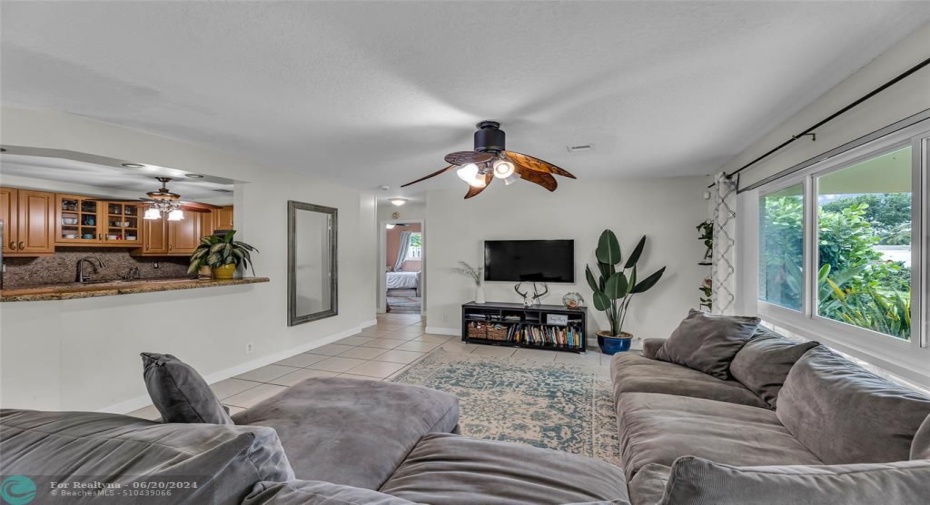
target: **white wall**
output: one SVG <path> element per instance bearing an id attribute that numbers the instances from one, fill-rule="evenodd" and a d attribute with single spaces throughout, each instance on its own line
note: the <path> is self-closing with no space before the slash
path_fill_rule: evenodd
<path id="1" fill-rule="evenodd" d="M 429 191 L 427 198 L 428 238 L 426 243 L 428 308 L 427 323 L 431 331 L 460 334 L 461 304 L 474 299 L 474 287 L 468 279 L 450 272 L 460 259 L 474 265 L 483 265 L 483 241 L 487 239 L 575 239 L 576 284 L 550 284 L 550 294 L 543 299 L 543 304 L 560 304 L 563 294 L 572 291 L 581 293 L 590 307 L 592 296 L 584 276 L 585 264 L 594 264 L 594 252 L 600 233 L 606 228 L 612 229 L 619 237 L 623 254 L 629 253 L 643 234 L 649 236 L 639 270 L 641 275 L 649 274 L 664 265 L 668 267 L 665 276 L 653 289 L 634 298 L 626 329 L 639 337 L 667 337 L 691 307 L 698 307 L 698 288 L 707 270 L 697 265 L 703 256 L 703 246 L 697 238 L 696 225 L 707 218 L 707 203 L 701 198 L 709 181 L 705 176 L 676 178 L 592 182 L 566 181 L 553 194 L 524 181 L 510 186 L 495 185 L 473 199 L 463 201 L 460 189 Z M 513 283 L 486 283 L 487 300 L 520 303 L 523 299 L 513 291 Z M 606 327 L 606 318 L 591 307 L 589 312 L 589 334 Z"/>
<path id="2" fill-rule="evenodd" d="M 800 139 L 778 153 L 755 165 L 741 174 L 741 186 L 746 186 L 901 120 L 930 108 L 930 67 L 925 67 L 910 76 L 816 130 L 816 142 L 807 137 Z M 899 75 L 927 58 L 927 49 L 930 45 L 930 23 L 914 32 L 896 46 L 881 55 L 735 157 L 723 169 L 730 173 L 811 126 L 817 123 Z"/>
<path id="3" fill-rule="evenodd" d="M 139 352 L 171 352 L 194 366 L 212 382 L 351 334 L 375 319 L 374 284 L 376 209 L 374 197 L 281 169 L 271 168 L 211 150 L 62 113 L 4 109 L 1 123 L 3 144 L 65 149 L 236 179 L 236 221 L 240 238 L 261 250 L 254 258 L 256 274 L 272 278 L 267 284 L 152 293 L 62 301 L 0 303 L 0 406 L 20 408 L 129 411 L 146 404 Z M 334 207 L 339 209 L 339 316 L 287 328 L 286 220 L 288 199 Z M 247 342 L 255 345 L 251 355 L 245 352 Z"/>

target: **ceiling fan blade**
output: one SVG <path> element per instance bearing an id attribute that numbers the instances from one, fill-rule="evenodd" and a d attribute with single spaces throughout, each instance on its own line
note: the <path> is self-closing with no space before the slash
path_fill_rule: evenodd
<path id="1" fill-rule="evenodd" d="M 485 180 L 485 185 L 481 187 L 470 186 L 468 191 L 464 198 L 469 199 L 479 194 L 490 185 L 494 178 L 492 174 L 484 174 Z"/>
<path id="2" fill-rule="evenodd" d="M 126 204 L 137 204 L 140 202 L 133 200 L 122 199 L 102 198 L 92 198 L 84 200 L 86 201 L 105 202 L 109 203 Z"/>
<path id="3" fill-rule="evenodd" d="M 471 163 L 477 164 L 484 163 L 493 159 L 494 155 L 488 152 L 470 151 L 461 151 L 447 154 L 444 159 L 448 163 L 459 166 L 465 165 Z"/>
<path id="4" fill-rule="evenodd" d="M 200 202 L 190 201 L 184 201 L 180 202 L 183 209 L 188 211 L 188 207 L 190 210 L 199 209 L 205 212 L 209 212 L 213 210 L 220 209 L 223 207 L 219 206 Z"/>
<path id="5" fill-rule="evenodd" d="M 555 174 L 574 179 L 576 178 L 573 174 L 555 165 L 540 159 L 527 155 L 511 151 L 504 151 L 505 155 L 515 163 L 533 171 Z"/>
<path id="6" fill-rule="evenodd" d="M 524 168 L 521 164 L 517 164 L 515 171 L 519 176 L 522 179 L 539 185 L 551 192 L 557 188 L 558 184 L 555 178 L 551 175 L 547 173 Z"/>
<path id="7" fill-rule="evenodd" d="M 209 213 L 212 211 L 208 208 L 206 208 L 195 205 L 185 204 L 181 204 L 179 208 L 183 211 L 187 212 L 200 213 Z"/>
<path id="8" fill-rule="evenodd" d="M 401 187 L 406 187 L 436 176 L 441 174 L 455 167 L 454 165 L 450 165 L 440 170 L 421 178 L 411 182 L 402 185 Z"/>

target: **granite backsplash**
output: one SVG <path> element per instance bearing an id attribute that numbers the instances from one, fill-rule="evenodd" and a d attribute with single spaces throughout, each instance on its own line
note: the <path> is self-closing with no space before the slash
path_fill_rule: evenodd
<path id="1" fill-rule="evenodd" d="M 85 265 L 85 276 L 92 280 L 114 280 L 126 278 L 132 268 L 138 268 L 140 279 L 176 278 L 187 276 L 189 261 L 187 257 L 138 257 L 130 256 L 128 249 L 81 247 L 83 248 L 58 248 L 54 255 L 28 258 L 4 257 L 3 262 L 7 268 L 3 275 L 3 288 L 8 289 L 39 285 L 75 282 L 77 263 L 80 259 L 88 256 L 100 259 L 103 263 L 104 268 L 92 268 L 90 263 Z"/>

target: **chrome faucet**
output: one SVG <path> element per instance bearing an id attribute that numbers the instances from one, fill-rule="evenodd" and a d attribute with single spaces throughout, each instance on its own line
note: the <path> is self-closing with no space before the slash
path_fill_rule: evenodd
<path id="1" fill-rule="evenodd" d="M 97 268 L 104 268 L 103 262 L 99 259 L 95 257 L 85 257 L 78 260 L 77 267 L 76 282 L 81 283 L 86 282 L 84 270 L 84 266 L 85 262 L 89 262 L 94 269 L 94 273 L 97 273 Z M 98 265 L 96 266 L 93 265 L 93 261 L 96 261 Z"/>

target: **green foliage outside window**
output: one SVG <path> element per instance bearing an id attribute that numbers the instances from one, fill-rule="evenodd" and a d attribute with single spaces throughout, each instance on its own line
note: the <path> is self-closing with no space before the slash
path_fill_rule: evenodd
<path id="1" fill-rule="evenodd" d="M 823 205 L 819 211 L 818 249 L 820 258 L 818 277 L 818 300 L 817 313 L 821 316 L 877 331 L 907 340 L 910 336 L 911 272 L 902 262 L 882 261 L 882 254 L 872 247 L 880 244 L 909 245 L 910 215 L 910 194 L 874 194 L 847 197 Z M 795 196 L 774 197 L 768 196 L 761 200 L 760 247 L 763 290 L 761 299 L 797 310 L 801 307 L 803 287 L 802 257 L 803 229 L 802 198 Z"/>

